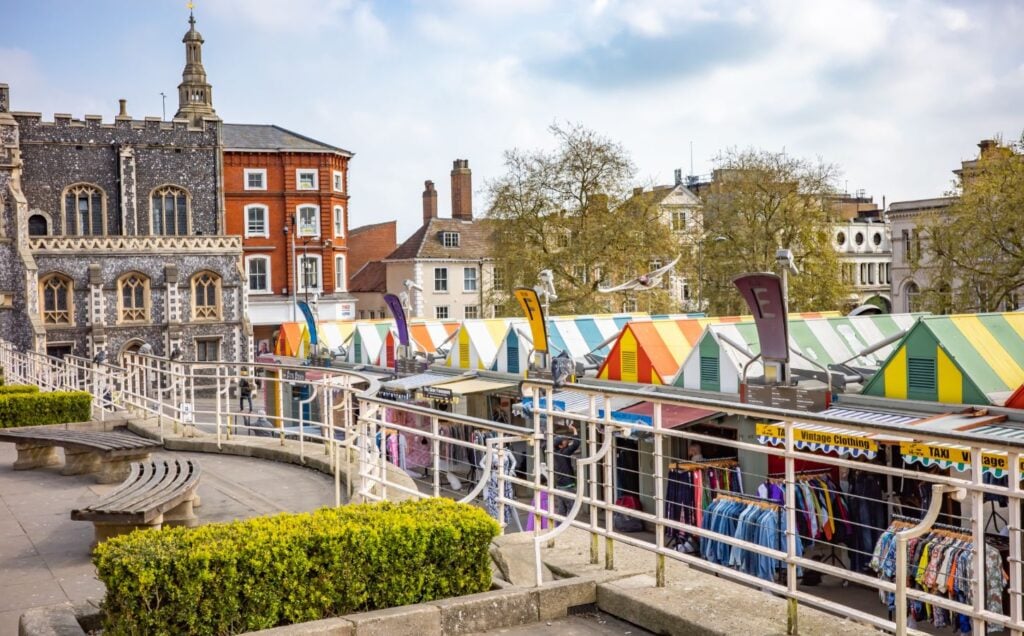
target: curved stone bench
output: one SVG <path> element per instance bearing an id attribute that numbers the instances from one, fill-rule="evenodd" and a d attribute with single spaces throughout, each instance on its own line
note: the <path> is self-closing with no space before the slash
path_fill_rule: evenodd
<path id="1" fill-rule="evenodd" d="M 193 509 L 199 506 L 199 498 L 196 493 L 200 478 L 200 467 L 197 461 L 189 459 L 161 459 L 132 464 L 128 479 L 119 487 L 99 501 L 85 508 L 71 511 L 71 519 L 94 522 L 97 543 L 110 537 L 140 529 L 159 529 L 164 525 L 179 525 L 192 527 L 199 523 Z"/>
<path id="2" fill-rule="evenodd" d="M 56 450 L 59 446 L 64 449 L 64 467 L 61 474 L 70 475 L 97 473 L 97 483 L 118 483 L 127 477 L 132 462 L 148 460 L 151 451 L 163 447 L 159 442 L 121 431 L 84 431 L 45 427 L 32 427 L 20 429 L 8 429 L 0 431 L 0 442 L 16 443 L 18 455 L 13 468 L 19 470 L 61 465 L 61 460 Z"/>

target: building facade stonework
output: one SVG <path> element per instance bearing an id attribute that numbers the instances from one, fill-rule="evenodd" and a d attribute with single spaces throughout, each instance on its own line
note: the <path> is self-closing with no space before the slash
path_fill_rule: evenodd
<path id="1" fill-rule="evenodd" d="M 0 84 L 0 329 L 20 346 L 55 355 L 73 354 L 91 357 L 104 350 L 110 358 L 148 343 L 156 354 L 167 355 L 178 349 L 185 359 L 245 360 L 251 357 L 251 331 L 245 318 L 247 301 L 241 263 L 241 237 L 225 235 L 221 123 L 211 108 L 200 116 L 164 122 L 158 118 L 132 119 L 124 102 L 113 122 L 103 122 L 100 116 L 86 115 L 83 121 L 61 114 L 45 122 L 39 113 L 11 112 L 9 88 Z M 187 59 L 183 85 L 204 78 L 199 51 L 202 41 L 192 20 L 185 38 Z M 185 115 L 198 115 L 182 104 Z"/>

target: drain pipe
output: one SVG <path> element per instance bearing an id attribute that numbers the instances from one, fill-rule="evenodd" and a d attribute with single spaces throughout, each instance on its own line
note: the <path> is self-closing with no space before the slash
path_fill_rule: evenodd
<path id="1" fill-rule="evenodd" d="M 540 587 L 543 583 L 543 575 L 541 553 L 541 544 L 545 541 L 553 539 L 569 528 L 576 517 L 582 505 L 582 489 L 579 485 L 583 483 L 582 478 L 584 474 L 583 467 L 595 464 L 603 459 L 609 451 L 615 434 L 611 427 L 605 426 L 605 438 L 599 451 L 592 457 L 576 460 L 576 480 L 577 486 L 572 508 L 567 514 L 565 519 L 557 526 L 553 527 L 548 533 L 534 535 L 534 545 L 536 576 L 536 586 Z M 556 489 L 551 488 L 550 496 L 554 498 Z M 606 412 L 610 412 L 610 405 L 605 403 Z M 549 488 L 554 484 L 550 481 Z M 606 510 L 606 515 L 610 512 Z"/>
<path id="2" fill-rule="evenodd" d="M 907 588 L 907 551 L 909 539 L 921 536 L 929 532 L 939 515 L 944 494 L 950 493 L 956 501 L 963 501 L 967 494 L 964 488 L 940 484 L 933 484 L 931 500 L 925 515 L 919 524 L 911 528 L 896 532 L 896 557 L 895 576 L 896 580 L 895 605 L 896 636 L 904 636 L 908 633 L 907 620 L 908 609 L 906 592 Z M 983 546 L 980 553 L 984 554 Z"/>

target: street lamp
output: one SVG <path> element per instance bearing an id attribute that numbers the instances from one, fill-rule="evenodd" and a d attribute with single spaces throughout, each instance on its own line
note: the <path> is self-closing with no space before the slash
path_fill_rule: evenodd
<path id="1" fill-rule="evenodd" d="M 791 249 L 779 248 L 776 252 L 776 261 L 780 268 L 782 273 L 782 287 L 783 301 L 786 309 L 788 312 L 788 273 L 798 274 L 799 271 L 795 263 Z"/>

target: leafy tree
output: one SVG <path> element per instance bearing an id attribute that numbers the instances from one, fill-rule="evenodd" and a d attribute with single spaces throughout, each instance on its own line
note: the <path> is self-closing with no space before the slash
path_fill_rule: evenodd
<path id="1" fill-rule="evenodd" d="M 700 232 L 699 264 L 701 295 L 708 312 L 713 315 L 747 313 L 747 308 L 730 279 L 745 272 L 778 272 L 776 252 L 780 247 L 792 250 L 799 274 L 789 276 L 789 308 L 794 311 L 836 310 L 841 307 L 849 290 L 842 280 L 839 257 L 832 244 L 832 225 L 838 214 L 833 206 L 837 168 L 819 160 L 813 163 L 781 153 L 752 149 L 743 151 L 729 150 L 717 158 L 713 181 L 702 190 L 703 226 Z"/>
<path id="2" fill-rule="evenodd" d="M 622 282 L 647 271 L 653 259 L 665 262 L 679 254 L 679 245 L 652 196 L 634 196 L 629 184 L 636 170 L 623 146 L 579 125 L 564 126 L 554 125 L 549 129 L 558 145 L 554 151 L 512 149 L 504 153 L 506 174 L 488 185 L 488 212 L 497 282 L 491 300 L 503 315 L 519 315 L 520 310 L 510 291 L 517 287 L 534 287 L 541 269 L 553 271 L 558 299 L 552 303 L 551 314 L 587 313 L 621 311 L 624 302 L 634 299 L 639 311 L 663 312 L 673 310 L 667 290 L 661 288 L 633 295 L 597 293 L 598 286 Z"/>
<path id="3" fill-rule="evenodd" d="M 920 292 L 923 308 L 938 313 L 996 311 L 1002 309 L 1016 309 L 1021 302 L 1020 291 L 1024 284 L 1024 227 L 1020 222 L 1024 217 L 1024 134 L 1019 141 L 1008 144 L 999 143 L 983 149 L 977 162 L 967 162 L 959 173 L 952 195 L 958 197 L 952 205 L 925 218 L 921 226 L 924 237 L 921 247 L 922 254 L 915 268 L 927 270 L 928 285 Z"/>

